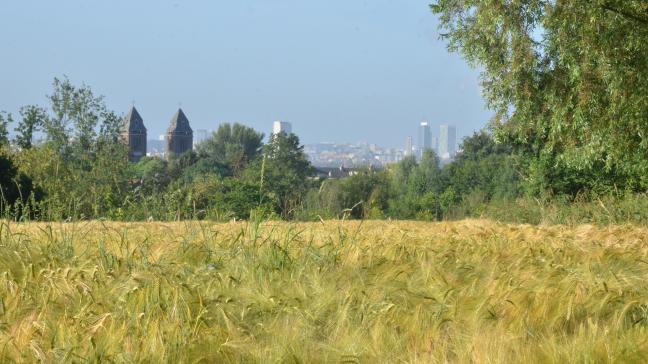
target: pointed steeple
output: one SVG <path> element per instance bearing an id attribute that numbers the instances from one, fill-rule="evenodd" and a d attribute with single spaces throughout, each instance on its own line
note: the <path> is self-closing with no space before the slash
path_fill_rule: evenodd
<path id="1" fill-rule="evenodd" d="M 123 132 L 141 134 L 145 134 L 147 130 L 144 125 L 142 118 L 134 106 L 133 106 L 124 118 L 123 125 Z"/>
<path id="2" fill-rule="evenodd" d="M 180 108 L 171 120 L 167 133 L 167 151 L 171 154 L 180 155 L 193 148 L 193 131 L 190 126 L 187 117 Z"/>
<path id="3" fill-rule="evenodd" d="M 133 106 L 124 118 L 121 133 L 121 137 L 123 141 L 129 148 L 129 160 L 133 162 L 138 162 L 142 156 L 146 156 L 147 144 L 147 131 L 144 125 L 142 118 L 134 106 Z"/>
<path id="4" fill-rule="evenodd" d="M 189 121 L 184 113 L 181 108 L 180 108 L 171 120 L 167 133 L 180 134 L 192 134 L 193 131 L 190 126 Z"/>

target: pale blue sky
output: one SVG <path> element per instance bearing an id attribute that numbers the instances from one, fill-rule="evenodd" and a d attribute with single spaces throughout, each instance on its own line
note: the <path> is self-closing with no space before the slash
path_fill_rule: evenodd
<path id="1" fill-rule="evenodd" d="M 299 0 L 190 0 L 104 0 L 19 0 L 0 3 L 0 43 L 3 55 L 0 60 L 0 109 L 16 113 L 21 105 L 37 103 L 45 106 L 53 77 L 66 75 L 75 83 L 86 82 L 96 93 L 105 95 L 108 107 L 125 114 L 134 99 L 152 138 L 163 132 L 180 102 L 194 129 L 214 129 L 223 121 L 239 121 L 268 134 L 275 119 L 293 122 L 293 130 L 306 144 L 321 141 L 350 142 L 365 141 L 387 146 L 402 146 L 407 135 L 415 137 L 419 121 L 429 121 L 437 137 L 439 124 L 454 123 L 460 136 L 484 127 L 490 115 L 480 96 L 477 71 L 470 69 L 460 57 L 447 52 L 443 43 L 437 39 L 436 20 L 428 8 L 429 0 L 333 0 L 321 1 Z"/>

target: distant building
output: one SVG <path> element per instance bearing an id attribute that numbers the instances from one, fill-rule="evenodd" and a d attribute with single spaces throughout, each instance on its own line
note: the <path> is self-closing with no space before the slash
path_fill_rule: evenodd
<path id="1" fill-rule="evenodd" d="M 275 121 L 273 124 L 273 134 L 278 134 L 282 132 L 286 133 L 287 134 L 291 134 L 292 132 L 292 126 L 290 122 Z"/>
<path id="2" fill-rule="evenodd" d="M 413 146 L 412 137 L 410 136 L 409 135 L 406 139 L 405 146 L 405 150 L 404 152 L 405 156 L 411 156 L 413 153 Z"/>
<path id="3" fill-rule="evenodd" d="M 166 135 L 167 145 L 166 152 L 172 154 L 180 155 L 192 149 L 193 145 L 193 131 L 190 126 L 189 121 L 183 111 L 180 108 L 177 113 L 172 118 Z"/>
<path id="4" fill-rule="evenodd" d="M 152 156 L 163 157 L 165 153 L 166 149 L 166 142 L 164 137 L 162 140 L 154 139 L 149 139 L 147 142 L 147 156 Z"/>
<path id="5" fill-rule="evenodd" d="M 430 127 L 427 122 L 421 122 L 419 127 L 418 142 L 418 158 L 422 157 L 424 151 L 432 149 L 432 141 Z"/>
<path id="6" fill-rule="evenodd" d="M 126 116 L 124 118 L 121 133 L 121 139 L 129 147 L 129 160 L 132 162 L 137 162 L 144 156 L 146 156 L 147 148 L 147 131 L 144 125 L 142 118 L 134 106 L 133 106 Z"/>
<path id="7" fill-rule="evenodd" d="M 445 159 L 447 160 L 453 158 L 456 152 L 456 128 L 451 125 L 441 125 L 440 128 L 439 151 L 439 155 L 441 159 Z"/>

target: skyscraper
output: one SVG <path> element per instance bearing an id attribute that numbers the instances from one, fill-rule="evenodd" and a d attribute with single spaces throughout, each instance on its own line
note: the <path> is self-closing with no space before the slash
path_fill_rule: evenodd
<path id="1" fill-rule="evenodd" d="M 275 121 L 273 124 L 273 134 L 278 134 L 282 132 L 286 133 L 287 134 L 291 134 L 292 132 L 292 126 L 290 122 Z"/>
<path id="2" fill-rule="evenodd" d="M 167 130 L 167 153 L 179 155 L 192 149 L 193 145 L 193 131 L 189 125 L 189 121 L 183 111 L 180 108 L 177 113 L 173 117 Z"/>
<path id="3" fill-rule="evenodd" d="M 124 117 L 121 133 L 121 138 L 125 144 L 129 146 L 129 160 L 132 162 L 138 162 L 142 156 L 146 156 L 147 148 L 147 131 L 143 123 L 143 119 L 133 105 L 129 113 Z"/>
<path id="4" fill-rule="evenodd" d="M 455 126 L 449 125 L 440 125 L 439 151 L 439 157 L 442 159 L 449 159 L 453 158 L 456 151 L 456 130 Z"/>
<path id="5" fill-rule="evenodd" d="M 422 157 L 424 151 L 432 148 L 431 136 L 430 125 L 426 122 L 421 122 L 419 127 L 418 140 L 418 145 L 417 143 L 418 151 L 418 158 Z"/>

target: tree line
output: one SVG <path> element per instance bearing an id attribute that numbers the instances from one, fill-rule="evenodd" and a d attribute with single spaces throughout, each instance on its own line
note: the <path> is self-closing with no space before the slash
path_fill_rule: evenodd
<path id="1" fill-rule="evenodd" d="M 247 219 L 253 214 L 269 217 L 310 220 L 329 218 L 400 218 L 443 219 L 478 185 L 484 199 L 517 196 L 517 175 L 505 160 L 511 157 L 508 149 L 495 144 L 490 134 L 481 132 L 463 142 L 463 151 L 454 162 L 442 168 L 434 152 L 426 151 L 419 162 L 412 156 L 385 170 L 367 169 L 356 175 L 340 180 L 317 179 L 297 136 L 283 133 L 272 135 L 265 145 L 263 134 L 241 124 L 223 124 L 194 150 L 167 158 L 145 157 L 135 164 L 128 161 L 128 149 L 120 140 L 121 118 L 107 108 L 103 96 L 98 96 L 86 85 L 76 86 L 66 79 L 55 79 L 47 108 L 32 105 L 21 108 L 18 120 L 8 113 L 0 114 L 0 208 L 4 218 L 54 220 L 103 218 L 116 220 Z M 10 141 L 8 129 L 15 126 L 15 137 Z M 43 142 L 32 144 L 37 134 Z"/>

